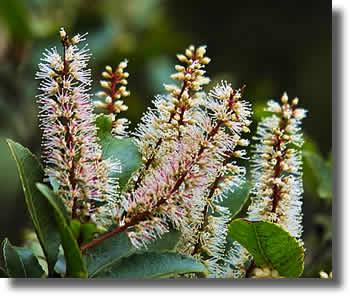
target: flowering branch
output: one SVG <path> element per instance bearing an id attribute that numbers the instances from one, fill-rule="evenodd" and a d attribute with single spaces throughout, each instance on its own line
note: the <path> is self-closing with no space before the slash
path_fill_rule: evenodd
<path id="1" fill-rule="evenodd" d="M 97 142 L 95 122 L 92 103 L 88 93 L 89 89 L 91 70 L 86 68 L 90 55 L 86 46 L 79 48 L 76 44 L 85 40 L 85 35 L 76 35 L 71 40 L 62 28 L 60 33 L 63 50 L 63 59 L 58 53 L 56 47 L 44 53 L 43 63 L 39 63 L 39 71 L 35 77 L 41 80 L 40 89 L 43 93 L 38 96 L 38 102 L 40 106 L 40 126 L 43 131 L 43 157 L 45 164 L 45 173 L 49 181 L 58 184 L 57 194 L 65 200 L 67 207 L 71 212 L 72 218 L 78 218 L 84 221 L 97 222 L 102 228 L 108 221 L 109 214 L 108 206 L 109 202 L 115 199 L 117 187 L 116 180 L 108 177 L 108 173 L 119 170 L 119 164 L 110 160 L 102 160 L 102 153 L 101 148 Z M 106 207 L 105 217 L 95 215 L 96 207 L 95 201 L 103 201 Z"/>

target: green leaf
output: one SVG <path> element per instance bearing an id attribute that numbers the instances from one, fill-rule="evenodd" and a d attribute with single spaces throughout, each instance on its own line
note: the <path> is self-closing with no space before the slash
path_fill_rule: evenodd
<path id="1" fill-rule="evenodd" d="M 95 234 L 101 233 L 102 231 L 103 230 L 98 229 L 95 224 L 91 223 L 85 223 L 87 224 L 82 224 L 80 230 L 80 240 L 82 241 L 81 245 L 84 245 L 88 243 L 94 239 Z"/>
<path id="2" fill-rule="evenodd" d="M 76 220 L 77 219 L 74 219 L 70 220 L 70 227 L 73 234 L 76 240 L 78 241 L 80 237 L 81 229 L 81 225 L 80 221 Z"/>
<path id="3" fill-rule="evenodd" d="M 47 276 L 48 274 L 48 267 L 46 258 L 35 231 L 25 231 L 23 235 L 24 245 L 23 247 L 27 249 L 32 252 L 35 257 L 37 258 L 39 263 Z M 52 275 L 54 274 L 50 274 L 50 276 Z"/>
<path id="4" fill-rule="evenodd" d="M 78 241 L 79 245 L 84 245 L 90 242 L 94 239 L 95 234 L 98 234 L 103 232 L 103 230 L 97 228 L 95 224 L 93 223 L 85 223 L 83 224 L 79 221 L 75 219 L 71 219 L 73 220 L 70 220 L 70 227 L 76 240 Z"/>
<path id="5" fill-rule="evenodd" d="M 89 277 L 96 277 L 99 273 L 104 272 L 114 264 L 124 257 L 130 256 L 132 254 L 136 251 L 135 247 L 132 245 L 127 235 L 124 232 L 117 235 L 115 235 L 89 248 L 84 251 L 84 257 L 86 264 L 88 272 Z"/>
<path id="6" fill-rule="evenodd" d="M 304 258 L 304 251 L 302 246 L 298 243 L 296 239 L 278 225 L 268 222 L 252 222 L 242 219 L 236 219 L 230 224 L 228 234 L 229 237 L 237 241 L 249 251 L 254 257 L 257 266 L 263 266 L 267 265 L 272 268 L 276 269 L 280 274 L 282 276 L 290 278 L 297 278 L 302 274 L 304 266 L 303 260 Z"/>
<path id="7" fill-rule="evenodd" d="M 137 147 L 132 138 L 118 139 L 111 135 L 111 130 L 112 120 L 111 116 L 100 114 L 96 120 L 96 124 L 98 128 L 98 136 L 100 140 L 100 144 L 102 148 L 103 158 L 105 159 L 110 158 L 120 160 L 122 169 L 122 172 L 115 175 L 119 178 L 119 183 L 122 190 L 126 184 L 134 171 L 138 169 L 141 163 L 141 157 Z"/>
<path id="8" fill-rule="evenodd" d="M 3 254 L 6 268 L 7 272 L 10 277 L 19 278 L 41 278 L 44 272 L 39 263 L 37 259 L 32 252 L 24 248 L 13 246 L 6 238 L 3 242 Z"/>
<path id="9" fill-rule="evenodd" d="M 304 182 L 307 189 L 311 192 L 313 197 L 315 197 L 330 200 L 332 199 L 332 155 L 331 152 L 327 160 L 324 159 L 315 142 L 309 137 L 305 134 L 305 142 L 303 146 L 303 160 Z"/>
<path id="10" fill-rule="evenodd" d="M 153 241 L 147 248 L 136 250 L 125 233 L 121 233 L 111 237 L 94 246 L 87 249 L 84 254 L 85 261 L 88 269 L 89 277 L 99 277 L 112 267 L 116 265 L 121 259 L 129 256 L 135 253 L 156 252 L 162 252 L 167 251 L 174 252 L 180 238 L 181 232 L 172 229 L 160 238 Z"/>
<path id="11" fill-rule="evenodd" d="M 305 150 L 303 154 L 305 162 L 311 167 L 312 171 L 315 176 L 317 180 L 318 184 L 317 192 L 320 197 L 326 199 L 332 199 L 332 168 L 327 161 L 324 160 L 320 154 L 314 153 Z"/>
<path id="12" fill-rule="evenodd" d="M 312 198 L 317 199 L 319 199 L 318 192 L 317 193 L 318 187 L 318 180 L 311 166 L 304 156 L 303 157 L 303 178 L 305 189 L 311 193 Z M 320 152 L 316 144 L 308 135 L 304 134 L 303 154 L 306 152 L 310 152 L 320 154 Z"/>
<path id="13" fill-rule="evenodd" d="M 207 273 L 207 269 L 193 258 L 180 255 L 180 254 L 169 252 L 160 253 L 156 252 L 149 252 L 141 254 L 135 254 L 129 257 L 124 258 L 105 272 L 99 275 L 100 277 L 107 278 L 125 278 L 134 279 L 157 278 L 164 278 L 173 276 L 177 274 L 188 273 Z"/>
<path id="14" fill-rule="evenodd" d="M 55 213 L 55 217 L 57 222 L 61 238 L 62 245 L 66 262 L 66 277 L 87 277 L 87 270 L 82 257 L 78 244 L 70 227 L 69 217 L 64 204 L 62 200 L 57 196 L 54 193 L 49 187 L 43 184 L 37 183 L 37 187 L 41 193 L 45 196 L 51 205 Z"/>
<path id="15" fill-rule="evenodd" d="M 53 192 L 57 193 L 59 188 L 59 184 L 55 178 L 51 176 L 49 176 L 48 179 L 51 186 L 53 190 Z"/>
<path id="16" fill-rule="evenodd" d="M 147 249 L 142 249 L 141 253 L 142 252 L 158 252 L 171 251 L 175 251 L 177 245 L 179 241 L 181 234 L 181 232 L 174 229 L 171 229 L 171 230 L 163 235 L 159 238 L 155 240 L 149 245 L 148 245 Z"/>
<path id="17" fill-rule="evenodd" d="M 250 182 L 246 181 L 245 183 L 238 187 L 235 186 L 233 191 L 226 194 L 226 198 L 223 201 L 219 203 L 220 205 L 229 209 L 231 214 L 231 218 L 233 218 L 239 213 L 246 202 L 248 200 L 250 188 Z"/>
<path id="18" fill-rule="evenodd" d="M 58 257 L 55 267 L 55 271 L 63 277 L 64 277 L 64 276 L 66 272 L 66 265 L 64 255 L 60 254 L 59 253 Z"/>
<path id="19" fill-rule="evenodd" d="M 37 158 L 26 148 L 19 144 L 7 138 L 7 142 L 12 155 L 15 160 L 25 196 L 25 200 L 40 243 L 48 263 L 49 275 L 53 273 L 54 267 L 56 262 L 60 240 L 60 236 L 57 230 L 56 220 L 52 214 L 52 209 L 49 203 L 36 188 L 35 183 L 38 182 L 42 182 L 44 176 L 43 171 Z"/>

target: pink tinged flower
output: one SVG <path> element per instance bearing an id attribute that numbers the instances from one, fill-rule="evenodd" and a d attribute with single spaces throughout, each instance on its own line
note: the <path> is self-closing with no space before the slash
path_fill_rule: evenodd
<path id="1" fill-rule="evenodd" d="M 83 220 L 92 220 L 103 227 L 105 222 L 104 216 L 111 200 L 115 199 L 117 186 L 115 180 L 108 177 L 108 173 L 119 169 L 118 163 L 108 160 L 104 161 L 101 157 L 102 153 L 96 136 L 95 117 L 93 113 L 93 106 L 88 87 L 91 83 L 91 70 L 87 68 L 90 53 L 86 46 L 80 48 L 77 44 L 86 39 L 81 35 L 77 35 L 70 40 L 63 29 L 60 31 L 63 48 L 61 57 L 56 48 L 45 51 L 36 76 L 41 81 L 39 89 L 42 93 L 38 96 L 40 125 L 43 132 L 43 140 L 42 145 L 46 176 L 58 184 L 57 193 L 66 200 L 73 217 L 79 217 Z M 95 201 L 103 201 L 107 206 L 105 211 L 101 210 L 94 216 L 88 214 L 95 211 Z"/>

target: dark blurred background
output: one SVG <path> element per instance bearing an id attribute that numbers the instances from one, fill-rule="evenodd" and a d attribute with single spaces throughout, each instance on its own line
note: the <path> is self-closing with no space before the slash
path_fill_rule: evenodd
<path id="1" fill-rule="evenodd" d="M 104 1 L 86 0 L 0 0 L 0 182 L 1 186 L 0 201 L 0 240 L 7 236 L 16 245 L 22 244 L 25 230 L 31 227 L 15 166 L 4 139 L 9 137 L 25 145 L 39 156 L 40 150 L 40 133 L 37 123 L 37 107 L 35 101 L 38 84 L 34 77 L 43 48 L 58 45 L 58 30 L 63 25 L 69 34 L 89 32 L 88 41 L 93 56 L 91 61 L 95 90 L 97 90 L 101 72 L 106 64 L 116 66 L 124 57 L 129 60 L 128 71 L 130 75 L 128 87 L 132 94 L 126 101 L 130 109 L 123 114 L 131 120 L 133 129 L 155 94 L 163 92 L 162 84 L 170 81 L 169 74 L 174 73 L 175 55 L 191 45 L 207 45 L 207 55 L 213 59 L 207 68 L 213 84 L 223 79 L 231 81 L 234 88 L 246 83 L 245 97 L 251 101 L 256 112 L 254 119 L 258 120 L 262 114 L 262 107 L 269 98 L 279 99 L 285 90 L 290 97 L 299 96 L 301 105 L 309 110 L 309 116 L 304 122 L 306 141 L 304 152 L 305 167 L 304 226 L 304 236 L 306 251 L 304 277 L 317 277 L 320 270 L 331 271 L 331 250 L 332 246 L 331 209 L 332 194 L 331 167 L 332 124 L 331 117 L 332 100 L 331 93 L 331 1 L 314 0 L 302 1 L 257 0 L 201 1 L 176 0 L 172 1 L 152 0 Z"/>

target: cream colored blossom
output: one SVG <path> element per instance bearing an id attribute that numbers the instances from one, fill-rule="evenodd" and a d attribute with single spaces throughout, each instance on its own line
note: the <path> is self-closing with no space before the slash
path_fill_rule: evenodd
<path id="1" fill-rule="evenodd" d="M 90 54 L 86 46 L 78 47 L 78 43 L 85 40 L 84 35 L 77 35 L 70 40 L 63 28 L 60 32 L 63 49 L 63 57 L 60 56 L 56 48 L 45 51 L 37 73 L 36 78 L 41 80 L 39 89 L 42 93 L 38 95 L 40 126 L 43 132 L 42 153 L 45 166 L 45 174 L 48 180 L 58 185 L 57 194 L 63 198 L 73 218 L 79 218 L 84 221 L 94 222 L 103 227 L 111 223 L 112 208 L 108 206 L 114 203 L 118 188 L 116 180 L 109 177 L 112 172 L 120 170 L 119 162 L 110 160 L 102 160 L 102 153 L 96 137 L 95 117 L 93 113 L 93 106 L 89 92 L 91 70 L 87 66 Z M 102 202 L 104 206 L 102 210 L 95 205 Z"/>
<path id="2" fill-rule="evenodd" d="M 303 192 L 302 173 L 302 163 L 300 147 L 303 143 L 301 131 L 301 121 L 306 115 L 306 110 L 296 107 L 298 100 L 293 100 L 291 106 L 288 102 L 288 95 L 284 93 L 281 100 L 283 105 L 280 105 L 276 102 L 270 101 L 266 110 L 273 113 L 271 116 L 264 119 L 258 125 L 254 155 L 252 159 L 253 175 L 253 187 L 251 191 L 252 202 L 248 210 L 248 217 L 252 220 L 259 220 L 272 222 L 279 225 L 288 231 L 302 243 L 301 237 L 302 233 L 302 196 Z"/>

